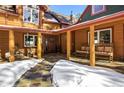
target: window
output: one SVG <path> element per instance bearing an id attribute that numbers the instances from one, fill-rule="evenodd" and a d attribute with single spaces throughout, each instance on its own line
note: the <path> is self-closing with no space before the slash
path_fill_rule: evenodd
<path id="1" fill-rule="evenodd" d="M 105 11 L 105 6 L 103 5 L 92 5 L 92 13 L 93 15 L 96 14 L 100 13 Z"/>
<path id="2" fill-rule="evenodd" d="M 0 5 L 0 9 L 5 10 L 16 13 L 16 5 Z"/>
<path id="3" fill-rule="evenodd" d="M 36 47 L 37 45 L 37 36 L 35 35 L 26 35 L 25 33 L 24 38 L 24 47 Z"/>
<path id="4" fill-rule="evenodd" d="M 103 43 L 110 43 L 111 39 L 110 41 L 111 36 L 110 38 L 111 34 L 110 36 L 110 30 L 103 30 L 105 31 L 100 31 L 99 34 L 99 39 L 100 41 L 98 42 Z"/>
<path id="5" fill-rule="evenodd" d="M 23 9 L 23 21 L 26 22 L 32 23 L 39 24 L 39 7 L 34 5 L 33 6 L 31 5 L 26 5 L 28 6 L 24 6 Z"/>
<path id="6" fill-rule="evenodd" d="M 94 39 L 95 41 L 94 40 L 95 44 L 100 43 L 112 43 L 112 30 L 113 29 L 110 28 L 106 29 L 96 30 L 94 34 Z M 89 44 L 89 39 L 90 35 L 89 37 L 89 31 L 88 34 L 88 42 Z"/>

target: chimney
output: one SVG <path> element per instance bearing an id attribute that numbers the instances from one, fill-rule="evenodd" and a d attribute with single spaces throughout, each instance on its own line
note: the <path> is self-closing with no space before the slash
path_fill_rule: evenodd
<path id="1" fill-rule="evenodd" d="M 72 25 L 73 23 L 73 11 L 71 11 L 70 17 L 70 21 Z"/>

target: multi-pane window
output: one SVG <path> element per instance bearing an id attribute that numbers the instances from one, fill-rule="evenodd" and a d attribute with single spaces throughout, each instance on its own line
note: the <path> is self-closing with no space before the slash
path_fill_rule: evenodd
<path id="1" fill-rule="evenodd" d="M 16 5 L 0 5 L 0 9 L 5 10 L 16 13 Z"/>
<path id="2" fill-rule="evenodd" d="M 24 46 L 27 47 L 36 47 L 37 45 L 37 36 L 35 35 L 24 35 Z"/>
<path id="3" fill-rule="evenodd" d="M 94 36 L 94 42 L 95 44 L 100 43 L 106 43 L 104 44 L 108 43 L 112 43 L 112 29 L 110 28 L 108 29 L 103 29 L 95 31 Z M 88 34 L 88 43 L 89 41 L 90 36 L 88 32 Z"/>
<path id="4" fill-rule="evenodd" d="M 103 30 L 105 31 L 100 31 L 99 36 L 99 41 L 102 43 L 110 43 L 110 38 L 111 34 L 110 36 L 110 30 Z"/>
<path id="5" fill-rule="evenodd" d="M 92 5 L 92 14 L 95 14 L 100 13 L 105 11 L 105 6 L 103 5 Z"/>
<path id="6" fill-rule="evenodd" d="M 34 5 L 26 5 L 28 6 L 24 6 L 23 9 L 23 18 L 24 22 L 28 22 L 32 23 L 39 24 L 39 7 Z"/>

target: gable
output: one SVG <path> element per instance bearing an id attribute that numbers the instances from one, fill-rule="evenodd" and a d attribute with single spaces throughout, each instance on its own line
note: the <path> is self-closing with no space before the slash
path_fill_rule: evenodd
<path id="1" fill-rule="evenodd" d="M 78 22 L 78 23 L 87 21 L 91 20 L 105 16 L 115 13 L 122 11 L 124 11 L 124 5 L 105 5 L 106 9 L 105 11 L 98 14 L 92 15 L 92 6 L 87 6 L 89 7 L 82 16 L 81 16 L 79 21 Z"/>

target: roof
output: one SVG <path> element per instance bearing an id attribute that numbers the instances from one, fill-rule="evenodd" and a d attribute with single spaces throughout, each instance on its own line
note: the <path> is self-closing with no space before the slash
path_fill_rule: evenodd
<path id="1" fill-rule="evenodd" d="M 105 5 L 105 10 L 102 12 L 96 14 L 92 14 L 92 5 L 88 5 L 80 17 L 77 23 L 84 22 L 91 20 L 92 20 L 102 17 L 116 13 L 122 11 L 124 11 L 124 5 Z"/>
<path id="2" fill-rule="evenodd" d="M 63 24 L 70 24 L 70 22 L 67 17 L 64 16 L 54 12 L 55 11 L 46 11 L 45 13 L 45 17 L 48 21 L 49 20 L 53 22 L 57 22 Z"/>

